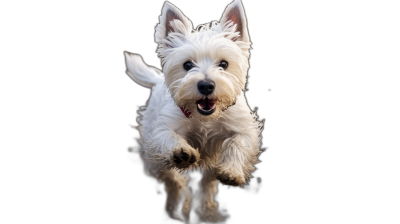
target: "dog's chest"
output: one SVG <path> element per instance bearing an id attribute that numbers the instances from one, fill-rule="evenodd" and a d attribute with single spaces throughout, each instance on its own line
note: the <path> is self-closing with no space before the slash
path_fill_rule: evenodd
<path id="1" fill-rule="evenodd" d="M 194 147 L 200 150 L 206 149 L 209 150 L 218 150 L 226 139 L 230 137 L 235 133 L 230 132 L 224 122 L 220 121 L 212 121 L 203 123 L 197 120 L 188 120 L 181 129 L 176 132 L 184 137 L 187 142 Z"/>

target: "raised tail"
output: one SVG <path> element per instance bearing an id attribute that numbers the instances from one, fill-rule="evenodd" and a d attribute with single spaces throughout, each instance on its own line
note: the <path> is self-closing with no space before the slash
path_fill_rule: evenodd
<path id="1" fill-rule="evenodd" d="M 156 85 L 156 84 L 164 81 L 164 76 L 160 69 L 147 65 L 139 54 L 136 54 L 125 51 L 124 53 L 125 57 L 126 67 L 127 68 L 126 72 L 129 77 L 134 81 L 140 85 L 147 88 L 151 88 Z"/>

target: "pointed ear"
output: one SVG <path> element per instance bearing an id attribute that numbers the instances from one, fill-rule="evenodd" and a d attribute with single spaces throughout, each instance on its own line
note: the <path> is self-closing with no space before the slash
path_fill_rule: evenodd
<path id="1" fill-rule="evenodd" d="M 245 14 L 245 13 L 241 0 L 234 0 L 232 3 L 227 6 L 220 21 L 220 24 L 224 24 L 225 25 L 226 23 L 233 22 L 236 26 L 236 32 L 239 32 L 240 36 L 241 37 L 236 40 L 240 40 L 246 42 L 250 42 L 250 40 L 247 28 L 247 20 Z"/>
<path id="2" fill-rule="evenodd" d="M 163 6 L 161 15 L 160 15 L 159 19 L 159 23 L 156 27 L 156 31 L 155 35 L 156 43 L 161 43 L 163 39 L 167 37 L 169 33 L 179 33 L 184 34 L 192 31 L 192 22 L 176 7 L 167 1 L 166 1 Z"/>

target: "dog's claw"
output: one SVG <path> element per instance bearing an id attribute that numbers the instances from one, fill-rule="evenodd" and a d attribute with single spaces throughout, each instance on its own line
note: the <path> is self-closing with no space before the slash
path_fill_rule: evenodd
<path id="1" fill-rule="evenodd" d="M 179 164 L 183 161 L 176 155 L 174 155 L 174 162 L 178 164 Z"/>
<path id="2" fill-rule="evenodd" d="M 192 155 L 191 160 L 190 158 L 189 163 L 194 163 L 198 160 L 197 159 L 195 155 Z"/>
<path id="3" fill-rule="evenodd" d="M 186 161 L 189 159 L 189 155 L 185 152 L 184 152 L 182 148 L 181 151 L 182 159 Z"/>

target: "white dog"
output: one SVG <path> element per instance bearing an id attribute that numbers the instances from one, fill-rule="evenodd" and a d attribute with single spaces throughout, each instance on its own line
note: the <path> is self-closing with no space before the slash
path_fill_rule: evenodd
<path id="1" fill-rule="evenodd" d="M 190 211 L 191 199 L 190 191 L 186 186 L 188 179 L 184 171 L 199 168 L 203 174 L 200 186 L 202 198 L 200 207 L 197 211 L 202 221 L 220 221 L 225 218 L 217 210 L 218 205 L 214 199 L 217 189 L 218 180 L 224 185 L 241 186 L 247 183 L 251 177 L 251 172 L 255 170 L 254 164 L 259 162 L 262 122 L 258 121 L 255 113 L 249 108 L 244 93 L 248 68 L 250 41 L 244 9 L 240 0 L 234 0 L 226 9 L 220 21 L 214 21 L 201 25 L 194 29 L 190 20 L 177 8 L 168 2 L 164 4 L 155 33 L 155 40 L 158 45 L 157 52 L 162 64 L 162 71 L 144 63 L 140 55 L 125 52 L 127 73 L 135 82 L 152 90 L 151 96 L 146 106 L 140 108 L 138 112 L 141 152 L 147 173 L 164 182 L 167 193 L 167 211 L 171 217 L 179 219 L 177 207 L 180 201 L 184 201 L 182 210 L 183 218 L 188 220 Z"/>

